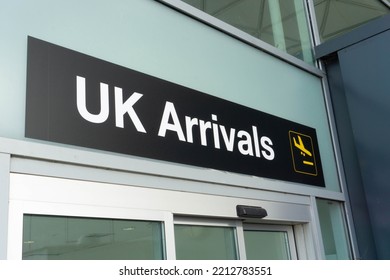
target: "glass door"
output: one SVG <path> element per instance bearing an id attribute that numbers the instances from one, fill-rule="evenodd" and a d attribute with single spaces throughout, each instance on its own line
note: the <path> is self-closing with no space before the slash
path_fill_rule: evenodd
<path id="1" fill-rule="evenodd" d="M 32 260 L 44 259 L 47 260 L 160 260 L 165 258 L 165 254 L 163 230 L 163 223 L 160 221 L 152 221 L 97 218 L 39 215 L 35 215 L 25 214 L 23 218 L 23 259 Z"/>
<path id="2" fill-rule="evenodd" d="M 246 255 L 248 260 L 286 260 L 297 259 L 294 237 L 292 226 L 276 225 L 250 225 L 248 224 L 244 226 L 244 235 Z"/>
<path id="3" fill-rule="evenodd" d="M 174 228 L 176 255 L 176 259 L 181 260 L 234 260 L 239 259 L 237 239 L 237 222 L 233 221 L 198 219 L 184 219 L 176 218 Z"/>
<path id="4" fill-rule="evenodd" d="M 271 225 L 242 223 L 242 221 L 235 220 L 203 219 L 184 217 L 176 217 L 174 224 L 176 259 L 181 260 L 233 260 L 237 259 L 258 260 L 293 260 L 297 259 L 297 252 L 293 226 L 287 225 Z"/>

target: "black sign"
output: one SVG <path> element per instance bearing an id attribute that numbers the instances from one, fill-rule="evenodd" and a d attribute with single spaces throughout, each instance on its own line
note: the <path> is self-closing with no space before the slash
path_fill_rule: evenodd
<path id="1" fill-rule="evenodd" d="M 308 127 L 215 97 L 80 53 L 33 38 L 29 37 L 28 44 L 27 96 L 26 119 L 26 137 L 98 149 L 131 155 L 233 172 L 321 186 L 325 186 L 315 130 Z"/>

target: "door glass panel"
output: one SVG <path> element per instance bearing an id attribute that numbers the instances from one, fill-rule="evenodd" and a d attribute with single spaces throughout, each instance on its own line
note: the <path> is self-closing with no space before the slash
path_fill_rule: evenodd
<path id="1" fill-rule="evenodd" d="M 204 226 L 192 225 L 175 225 L 176 256 L 178 260 L 236 260 L 238 255 L 237 252 L 235 236 L 235 231 L 233 227 Z"/>
<path id="2" fill-rule="evenodd" d="M 24 215 L 23 224 L 23 259 L 35 260 L 39 259 L 62 260 L 97 260 L 102 259 L 106 260 L 135 259 L 141 260 L 154 259 L 164 259 L 164 250 L 162 228 L 162 222 L 105 219 L 51 216 L 35 215 Z"/>
<path id="3" fill-rule="evenodd" d="M 288 237 L 287 232 L 281 231 L 265 231 L 249 230 L 245 230 L 244 233 L 245 244 L 247 259 L 250 260 L 287 260 L 291 259 L 291 256 L 289 248 Z"/>
<path id="4" fill-rule="evenodd" d="M 320 224 L 326 259 L 331 260 L 338 260 L 351 259 L 350 247 L 345 226 L 344 216 L 342 212 L 342 206 L 340 203 L 332 201 L 320 199 L 317 199 L 317 205 L 320 223 Z"/>

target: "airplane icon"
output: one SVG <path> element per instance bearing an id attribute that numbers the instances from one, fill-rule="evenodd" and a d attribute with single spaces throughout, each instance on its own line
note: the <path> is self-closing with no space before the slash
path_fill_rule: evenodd
<path id="1" fill-rule="evenodd" d="M 297 143 L 296 138 L 293 137 L 294 145 L 294 146 L 300 150 L 301 150 L 302 153 L 306 154 L 311 157 L 312 155 L 312 153 L 305 148 L 301 138 L 298 134 L 297 138 L 298 137 L 299 144 Z"/>
<path id="2" fill-rule="evenodd" d="M 292 158 L 294 171 L 298 173 L 301 173 L 314 176 L 317 176 L 317 168 L 316 164 L 315 153 L 313 143 L 311 136 L 290 130 L 289 135 L 290 145 Z"/>
<path id="3" fill-rule="evenodd" d="M 294 146 L 300 150 L 302 155 L 304 156 L 307 155 L 310 157 L 312 157 L 312 153 L 308 150 L 306 149 L 300 136 L 298 135 L 297 135 L 299 144 L 298 142 L 297 144 L 296 138 L 293 137 Z M 305 160 L 303 160 L 303 164 L 313 166 L 314 164 L 313 162 Z"/>

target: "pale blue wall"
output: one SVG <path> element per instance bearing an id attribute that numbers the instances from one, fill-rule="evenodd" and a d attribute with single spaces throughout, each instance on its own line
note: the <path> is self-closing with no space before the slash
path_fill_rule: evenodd
<path id="1" fill-rule="evenodd" d="M 317 130 L 326 183 L 329 189 L 339 190 L 339 186 L 328 125 L 320 78 L 314 76 L 178 12 L 152 0 L 81 1 L 71 0 L 66 1 L 38 0 L 32 1 L 15 0 L 2 2 L 0 10 L 0 137 L 24 139 L 27 37 L 28 35 L 56 44 L 185 86 L 313 127 Z"/>

